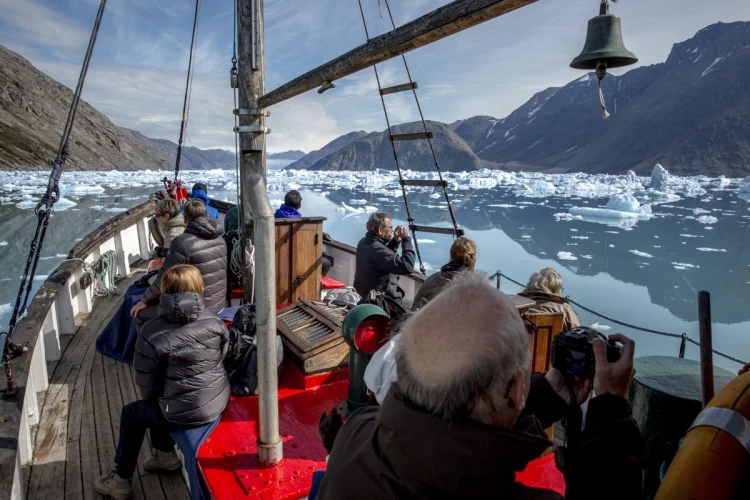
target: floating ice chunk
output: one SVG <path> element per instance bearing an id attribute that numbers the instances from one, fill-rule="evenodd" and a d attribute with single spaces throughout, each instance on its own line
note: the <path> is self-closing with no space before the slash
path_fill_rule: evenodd
<path id="1" fill-rule="evenodd" d="M 433 199 L 437 199 L 441 197 L 442 196 L 438 193 L 434 193 L 428 196 Z"/>
<path id="2" fill-rule="evenodd" d="M 570 213 L 557 213 L 553 215 L 558 221 L 563 220 L 569 221 L 576 220 L 582 220 L 582 216 L 576 216 Z"/>
<path id="3" fill-rule="evenodd" d="M 701 248 L 696 248 L 696 250 L 704 252 L 726 252 L 726 249 L 716 249 L 712 248 L 700 247 Z"/>
<path id="4" fill-rule="evenodd" d="M 705 226 L 704 229 L 707 230 L 713 230 L 713 227 L 707 226 Z"/>
<path id="5" fill-rule="evenodd" d="M 557 255 L 558 259 L 563 260 L 568 260 L 573 261 L 577 260 L 577 257 L 572 254 L 572 253 L 565 251 L 559 251 Z"/>
<path id="6" fill-rule="evenodd" d="M 665 186 L 668 181 L 670 176 L 669 172 L 665 169 L 659 164 L 656 164 L 652 172 L 651 179 L 651 184 L 650 184 L 653 189 L 661 189 Z"/>
<path id="7" fill-rule="evenodd" d="M 99 186 L 76 185 L 69 189 L 66 189 L 63 187 L 62 191 L 66 193 L 75 194 L 89 194 L 104 193 L 106 188 Z"/>
<path id="8" fill-rule="evenodd" d="M 40 257 L 39 260 L 49 260 L 62 258 L 66 257 L 66 254 L 55 254 L 57 255 L 42 257 Z"/>
<path id="9" fill-rule="evenodd" d="M 583 240 L 587 240 L 590 238 L 587 236 L 572 236 L 571 239 L 578 239 Z"/>
<path id="10" fill-rule="evenodd" d="M 626 179 L 631 182 L 637 182 L 637 176 L 634 171 L 630 170 L 629 170 L 626 175 Z"/>
<path id="11" fill-rule="evenodd" d="M 520 237 L 523 239 L 531 239 L 532 237 L 531 235 L 525 234 Z"/>
<path id="12" fill-rule="evenodd" d="M 426 239 L 418 238 L 417 241 L 420 244 L 434 244 L 437 242 L 434 240 L 430 239 Z"/>
<path id="13" fill-rule="evenodd" d="M 367 202 L 367 200 L 361 199 L 350 199 L 350 204 L 353 205 L 365 205 Z"/>
<path id="14" fill-rule="evenodd" d="M 719 221 L 717 218 L 713 216 L 706 216 L 704 215 L 697 218 L 696 221 L 702 224 L 713 224 Z"/>
<path id="15" fill-rule="evenodd" d="M 696 215 L 706 214 L 711 213 L 711 211 L 700 208 L 697 208 L 693 210 L 693 214 Z"/>
<path id="16" fill-rule="evenodd" d="M 8 314 L 12 312 L 14 306 L 11 302 L 6 304 L 0 304 L 0 314 Z"/>
<path id="17" fill-rule="evenodd" d="M 626 212 L 615 210 L 587 207 L 571 207 L 569 210 L 571 214 L 578 215 L 584 217 L 611 219 L 621 219 L 632 218 L 636 219 L 644 214 L 630 212 Z"/>
<path id="18" fill-rule="evenodd" d="M 495 187 L 498 185 L 496 180 L 492 178 L 481 177 L 481 178 L 473 177 L 469 179 L 469 188 L 474 189 L 490 189 Z"/>
<path id="19" fill-rule="evenodd" d="M 519 184 L 513 192 L 518 196 L 522 196 L 536 198 L 548 197 L 554 195 L 556 191 L 556 186 L 552 183 L 542 179 L 530 179 L 525 183 Z"/>
<path id="20" fill-rule="evenodd" d="M 701 237 L 701 236 L 689 234 L 679 234 L 680 237 L 689 238 L 696 238 Z"/>
<path id="21" fill-rule="evenodd" d="M 572 228 L 570 228 L 570 231 L 573 232 L 578 232 L 578 229 Z"/>
<path id="22" fill-rule="evenodd" d="M 597 323 L 593 323 L 590 327 L 602 333 L 607 332 L 612 330 L 612 327 L 610 326 Z"/>
<path id="23" fill-rule="evenodd" d="M 639 201 L 633 196 L 629 194 L 622 194 L 611 197 L 606 206 L 606 209 L 616 211 L 632 213 L 640 213 L 641 206 Z"/>
<path id="24" fill-rule="evenodd" d="M 653 258 L 653 255 L 637 250 L 629 250 L 629 252 L 637 256 L 649 258 Z"/>
<path id="25" fill-rule="evenodd" d="M 355 214 L 360 213 L 365 213 L 365 209 L 363 208 L 357 208 L 350 206 L 343 202 L 341 204 L 344 212 L 347 212 Z"/>
<path id="26" fill-rule="evenodd" d="M 581 258 L 588 259 L 590 260 L 594 258 L 593 257 L 592 255 L 581 255 Z"/>
<path id="27" fill-rule="evenodd" d="M 7 246 L 8 244 L 8 242 L 6 241 L 2 241 L 1 243 L 0 241 L 0 246 Z"/>
<path id="28" fill-rule="evenodd" d="M 694 264 L 676 262 L 672 262 L 672 263 L 677 269 L 679 265 L 679 268 L 686 269 L 694 268 L 698 268 L 701 266 L 692 265 Z"/>
<path id="29" fill-rule="evenodd" d="M 510 204 L 489 204 L 485 206 L 491 207 L 504 208 L 521 208 L 516 205 Z"/>

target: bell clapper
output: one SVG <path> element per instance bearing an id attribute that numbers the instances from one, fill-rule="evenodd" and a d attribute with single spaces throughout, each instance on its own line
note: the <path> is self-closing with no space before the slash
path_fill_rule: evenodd
<path id="1" fill-rule="evenodd" d="M 606 77 L 607 71 L 607 66 L 606 62 L 598 61 L 595 71 L 595 74 L 598 79 L 598 89 L 601 107 L 602 109 L 602 118 L 607 119 L 610 115 L 607 110 L 602 90 L 602 80 Z"/>

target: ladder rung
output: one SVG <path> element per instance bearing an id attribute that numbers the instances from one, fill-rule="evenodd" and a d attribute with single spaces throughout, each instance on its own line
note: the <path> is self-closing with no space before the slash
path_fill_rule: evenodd
<path id="1" fill-rule="evenodd" d="M 423 232 L 443 234 L 461 236 L 465 234 L 463 229 L 456 229 L 448 227 L 435 227 L 414 225 L 410 225 L 409 227 L 411 231 L 416 232 L 416 231 Z"/>
<path id="2" fill-rule="evenodd" d="M 416 82 L 412 82 L 408 83 L 385 88 L 381 89 L 380 93 L 382 96 L 394 93 L 411 90 L 413 89 L 417 89 L 418 87 Z"/>
<path id="3" fill-rule="evenodd" d="M 440 187 L 447 188 L 448 184 L 446 180 L 401 180 L 400 183 L 403 186 L 423 186 Z"/>
<path id="4" fill-rule="evenodd" d="M 418 133 L 396 134 L 392 134 L 389 136 L 391 141 L 413 140 L 426 139 L 433 139 L 433 132 L 420 132 Z"/>

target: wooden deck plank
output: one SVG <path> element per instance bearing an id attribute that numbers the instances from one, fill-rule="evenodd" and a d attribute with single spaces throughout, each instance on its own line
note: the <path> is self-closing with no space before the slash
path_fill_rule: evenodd
<path id="1" fill-rule="evenodd" d="M 48 392 L 47 399 L 51 392 L 55 394 L 55 398 L 43 407 L 34 450 L 33 461 L 28 490 L 30 498 L 53 498 L 65 489 L 65 468 L 67 448 L 67 428 L 69 404 L 69 397 L 78 374 L 79 368 L 74 366 L 69 372 L 66 379 L 53 390 Z"/>
<path id="2" fill-rule="evenodd" d="M 95 430 L 96 428 L 96 440 L 100 470 L 103 473 L 112 469 L 114 464 L 114 435 L 113 437 L 106 391 L 106 384 L 104 378 L 102 356 L 97 353 L 94 359 L 91 375 L 93 403 Z"/>
<path id="3" fill-rule="evenodd" d="M 81 475 L 83 494 L 83 500 L 92 500 L 100 498 L 93 488 L 94 480 L 102 473 L 98 456 L 97 438 L 94 417 L 93 401 L 91 375 L 86 375 L 84 385 L 85 389 L 83 403 L 84 410 L 82 420 L 82 428 L 87 431 L 82 433 L 79 441 L 80 445 Z M 105 471 L 109 471 L 108 467 Z"/>
<path id="4" fill-rule="evenodd" d="M 79 500 L 84 498 L 82 479 L 82 466 L 81 457 L 80 440 L 67 441 L 67 447 L 65 471 L 65 498 L 71 500 Z"/>

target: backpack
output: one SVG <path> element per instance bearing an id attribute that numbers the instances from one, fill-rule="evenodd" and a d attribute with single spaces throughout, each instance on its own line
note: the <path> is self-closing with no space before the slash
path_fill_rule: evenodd
<path id="1" fill-rule="evenodd" d="M 353 287 L 342 288 L 330 290 L 324 297 L 324 302 L 328 305 L 332 305 L 343 306 L 350 310 L 361 302 L 362 298 Z"/>
<path id="2" fill-rule="evenodd" d="M 227 327 L 229 331 L 229 344 L 227 354 L 224 360 L 224 365 L 229 379 L 232 395 L 239 396 L 254 394 L 257 389 L 257 351 L 254 341 L 256 331 L 255 314 L 255 305 L 251 304 L 238 309 L 231 324 Z"/>

